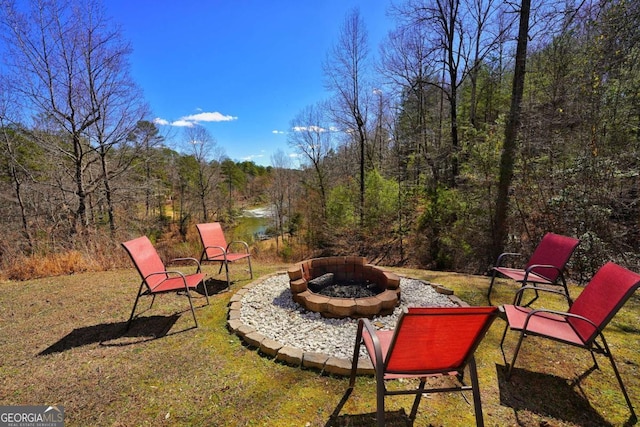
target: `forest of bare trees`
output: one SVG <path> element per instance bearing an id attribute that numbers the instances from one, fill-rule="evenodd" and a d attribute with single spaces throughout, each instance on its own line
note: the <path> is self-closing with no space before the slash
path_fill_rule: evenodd
<path id="1" fill-rule="evenodd" d="M 387 15 L 396 24 L 380 46 L 371 46 L 360 10 L 349 11 L 334 45 L 322 62 L 328 96 L 292 116 L 288 142 L 303 162 L 295 168 L 281 151 L 272 156 L 270 167 L 226 159 L 214 136 L 197 127 L 177 137 L 161 135 L 129 71 L 130 47 L 96 0 L 66 3 L 34 0 L 26 11 L 2 0 L 1 37 L 6 50 L 0 73 L 0 218 L 5 237 L 0 245 L 0 269 L 11 265 L 13 260 L 74 251 L 94 260 L 98 251 L 116 250 L 119 241 L 136 233 L 185 241 L 194 222 L 215 221 L 231 224 L 242 206 L 273 205 L 277 253 L 295 261 L 296 253 L 359 254 L 377 263 L 481 273 L 503 249 L 529 252 L 547 231 L 576 236 L 582 241 L 570 268 L 575 280 L 587 278 L 609 258 L 636 270 L 640 269 L 640 195 L 640 4 L 628 0 L 513 2 L 486 0 L 407 0 L 391 4 Z M 106 255 L 102 267 L 111 267 Z"/>

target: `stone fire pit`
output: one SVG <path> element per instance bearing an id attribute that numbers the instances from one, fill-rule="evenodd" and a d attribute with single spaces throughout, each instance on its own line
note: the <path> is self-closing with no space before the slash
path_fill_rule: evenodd
<path id="1" fill-rule="evenodd" d="M 367 264 L 366 258 L 353 256 L 338 256 L 308 259 L 289 268 L 288 273 L 293 300 L 308 310 L 320 313 L 323 317 L 336 318 L 352 317 L 357 318 L 391 314 L 400 301 L 400 278 L 395 274 L 373 265 Z"/>

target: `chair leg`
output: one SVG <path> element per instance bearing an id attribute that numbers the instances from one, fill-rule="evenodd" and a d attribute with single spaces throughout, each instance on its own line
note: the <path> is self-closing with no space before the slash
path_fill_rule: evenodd
<path id="1" fill-rule="evenodd" d="M 210 305 L 209 297 L 207 288 L 205 278 L 203 278 L 201 282 L 202 284 L 206 299 L 207 303 L 206 305 Z"/>
<path id="2" fill-rule="evenodd" d="M 603 344 L 605 354 L 609 359 L 618 382 L 626 402 L 629 408 L 631 415 L 631 419 L 635 421 L 637 420 L 637 417 L 628 394 L 621 377 L 616 364 L 611 353 L 604 336 L 600 334 Z"/>
<path id="3" fill-rule="evenodd" d="M 377 426 L 380 427 L 385 427 L 385 393 L 384 374 L 382 369 L 376 369 L 376 392 L 377 408 L 376 412 Z"/>
<path id="4" fill-rule="evenodd" d="M 492 271 L 492 275 L 488 290 L 487 297 L 489 305 L 492 305 L 491 300 L 491 294 L 494 283 L 496 276 L 496 271 L 494 268 Z"/>
<path id="5" fill-rule="evenodd" d="M 230 287 L 230 280 L 228 262 L 226 260 L 220 261 L 220 267 L 218 272 L 218 276 L 220 274 L 224 266 L 225 269 L 227 285 L 227 291 Z"/>
<path id="6" fill-rule="evenodd" d="M 359 325 L 357 331 L 352 361 L 352 366 L 350 375 L 349 388 L 353 388 L 355 386 L 355 382 L 357 374 L 357 370 L 359 359 L 359 352 L 362 340 L 362 325 Z"/>
<path id="7" fill-rule="evenodd" d="M 144 286 L 144 282 L 142 282 L 137 295 L 131 314 L 126 326 L 126 330 L 128 331 L 130 327 L 132 320 L 134 316 L 135 312 L 142 290 Z"/>
<path id="8" fill-rule="evenodd" d="M 127 332 L 130 328 L 134 315 L 140 295 L 138 295 L 134 303 L 134 304 L 130 317 L 127 322 L 126 327 Z"/>
<path id="9" fill-rule="evenodd" d="M 411 410 L 410 417 L 410 418 L 414 422 L 417 415 L 418 408 L 425 388 L 426 380 L 425 378 L 421 378 L 420 381 L 419 385 L 416 391 L 416 396 Z"/>
<path id="10" fill-rule="evenodd" d="M 250 278 L 253 279 L 253 274 L 252 270 L 251 257 L 249 257 L 251 256 L 247 257 L 249 269 L 250 271 Z"/>
<path id="11" fill-rule="evenodd" d="M 506 367 L 508 366 L 507 362 L 506 357 L 503 346 L 506 336 L 507 333 L 509 329 L 509 325 L 508 322 L 505 326 L 500 343 L 501 352 L 503 357 L 504 362 Z"/>
<path id="12" fill-rule="evenodd" d="M 570 296 L 568 288 L 566 281 L 564 277 L 561 272 L 561 274 L 560 278 L 568 303 L 568 304 L 570 308 L 573 303 L 573 301 L 571 297 Z"/>
<path id="13" fill-rule="evenodd" d="M 593 348 L 590 349 L 590 354 L 592 358 L 594 364 L 593 368 L 596 369 L 600 369 L 599 365 L 596 358 Z M 606 351 L 608 350 L 602 350 L 602 353 L 606 354 Z"/>
<path id="14" fill-rule="evenodd" d="M 187 288 L 187 295 L 192 313 L 196 327 L 197 328 L 198 328 L 198 324 L 194 308 L 189 290 Z"/>
<path id="15" fill-rule="evenodd" d="M 362 328 L 360 327 L 359 331 L 357 335 L 356 342 L 354 348 L 354 357 L 352 361 L 352 365 L 350 377 L 349 385 L 342 398 L 333 412 L 330 416 L 330 421 L 325 425 L 328 426 L 333 425 L 336 419 L 353 391 L 355 383 L 356 376 L 358 363 L 359 358 L 358 358 L 361 339 Z"/>
<path id="16" fill-rule="evenodd" d="M 540 297 L 539 293 L 537 289 L 534 289 L 534 293 L 535 295 L 528 303 L 524 304 L 522 304 L 522 300 L 524 295 L 524 292 L 518 292 L 515 300 L 513 304 L 517 306 L 521 306 L 528 307 L 535 301 Z M 527 286 L 527 281 L 522 281 L 521 284 L 520 291 L 523 287 Z"/>
<path id="17" fill-rule="evenodd" d="M 230 279 L 228 262 L 226 260 L 224 263 L 226 274 L 227 286 L 227 290 L 230 289 Z M 222 269 L 222 266 L 221 267 Z"/>
<path id="18" fill-rule="evenodd" d="M 484 425 L 482 409 L 478 378 L 477 369 L 474 356 L 473 358 L 472 356 L 468 364 L 470 373 L 471 380 L 475 414 L 477 427 L 483 427 Z"/>
<path id="19" fill-rule="evenodd" d="M 509 365 L 506 376 L 506 380 L 509 380 L 518 354 L 523 340 L 525 336 L 525 332 L 521 331 L 519 339 L 515 349 L 511 363 Z"/>

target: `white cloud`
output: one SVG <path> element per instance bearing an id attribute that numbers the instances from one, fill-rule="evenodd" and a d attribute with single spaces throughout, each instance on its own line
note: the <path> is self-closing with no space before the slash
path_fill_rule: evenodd
<path id="1" fill-rule="evenodd" d="M 160 125 L 169 125 L 177 127 L 191 127 L 202 122 L 221 122 L 237 120 L 239 117 L 228 115 L 224 115 L 218 112 L 201 112 L 196 114 L 185 116 L 177 120 L 170 122 L 168 120 L 161 118 L 154 119 L 154 123 Z M 198 107 L 197 111 L 202 111 Z"/>
<path id="2" fill-rule="evenodd" d="M 328 130 L 318 126 L 313 125 L 311 126 L 297 126 L 293 127 L 293 131 L 298 132 L 306 132 L 304 131 L 313 132 L 325 132 Z"/>
<path id="3" fill-rule="evenodd" d="M 171 122 L 171 126 L 180 127 L 191 127 L 195 125 L 196 124 L 195 122 L 182 119 L 178 120 Z"/>
<path id="4" fill-rule="evenodd" d="M 237 120 L 237 117 L 232 116 L 228 115 L 224 115 L 218 112 L 202 112 L 200 113 L 183 117 L 179 120 L 182 120 L 196 122 L 215 122 L 230 121 Z"/>
<path id="5" fill-rule="evenodd" d="M 255 159 L 259 159 L 264 157 L 264 154 L 256 154 L 252 155 L 249 155 L 242 158 L 242 160 L 247 161 L 252 161 Z"/>
<path id="6" fill-rule="evenodd" d="M 277 130 L 273 130 L 272 133 L 275 134 L 283 134 L 287 133 L 285 131 Z"/>

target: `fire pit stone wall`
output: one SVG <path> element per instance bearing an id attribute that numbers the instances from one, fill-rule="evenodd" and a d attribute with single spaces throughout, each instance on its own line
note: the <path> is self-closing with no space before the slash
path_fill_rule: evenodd
<path id="1" fill-rule="evenodd" d="M 400 298 L 400 278 L 395 274 L 368 263 L 364 257 L 352 256 L 335 256 L 331 257 L 314 258 L 300 262 L 288 269 L 290 288 L 294 301 L 311 311 L 317 312 L 326 317 L 335 318 L 351 317 L 356 318 L 390 314 L 399 302 Z M 309 281 L 327 274 L 332 273 L 336 281 L 357 281 L 374 283 L 378 286 L 379 293 L 373 296 L 361 298 L 346 298 L 330 297 L 313 292 L 309 286 Z"/>

